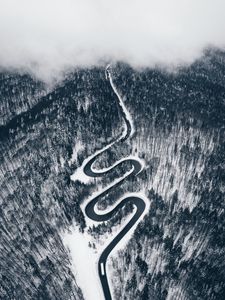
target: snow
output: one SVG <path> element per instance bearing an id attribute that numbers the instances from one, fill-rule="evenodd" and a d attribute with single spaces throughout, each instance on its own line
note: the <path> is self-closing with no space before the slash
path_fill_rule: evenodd
<path id="1" fill-rule="evenodd" d="M 136 156 L 130 155 L 125 158 L 123 158 L 118 161 L 111 166 L 109 167 L 103 168 L 100 170 L 94 169 L 91 165 L 91 170 L 96 173 L 101 174 L 105 173 L 113 169 L 122 162 L 131 160 L 135 160 L 139 162 L 140 163 L 142 167 L 138 174 L 143 170 L 144 166 L 145 165 L 143 160 L 142 160 L 138 157 Z"/>
<path id="2" fill-rule="evenodd" d="M 88 235 L 87 228 L 84 233 L 80 233 L 76 227 L 72 227 L 72 233 L 63 234 L 63 241 L 70 251 L 72 259 L 73 269 L 78 284 L 81 288 L 84 294 L 85 299 L 104 299 L 103 293 L 98 274 L 98 260 L 102 252 L 106 247 L 125 226 L 132 218 L 136 212 L 136 206 L 132 213 L 127 217 L 122 220 L 122 225 L 114 226 L 112 233 L 105 234 L 101 242 L 97 244 L 95 252 L 87 244 L 92 242 L 92 236 Z M 127 244 L 134 232 L 137 226 L 149 210 L 150 202 L 143 192 L 137 193 L 127 193 L 120 198 L 112 205 L 103 211 L 99 211 L 96 206 L 94 209 L 97 214 L 105 214 L 113 209 L 125 198 L 133 196 L 141 198 L 146 203 L 145 211 L 136 223 L 116 246 L 111 253 L 113 253 L 124 248 Z M 85 159 L 82 164 L 71 176 L 71 180 L 75 181 L 79 181 L 87 184 L 95 180 L 84 173 L 84 167 L 88 162 L 108 149 L 119 140 L 112 142 Z M 134 128 L 132 119 L 130 114 L 126 108 L 113 82 L 108 66 L 106 70 L 108 75 L 109 80 L 113 90 L 118 98 L 120 106 L 124 113 L 127 120 L 131 126 L 131 136 L 134 132 Z M 97 191 L 82 204 L 81 209 L 85 212 L 86 205 L 93 199 L 126 177 L 134 171 L 134 167 L 133 167 L 122 176 L 116 179 L 104 189 L 99 185 L 100 189 Z M 92 171 L 99 174 L 104 174 L 116 167 L 122 162 L 127 161 L 131 159 L 136 160 L 140 163 L 141 167 L 140 173 L 145 166 L 145 162 L 138 157 L 133 155 L 121 159 L 109 167 L 98 170 L 91 167 Z M 111 284 L 110 271 L 107 263 L 105 271 L 104 266 L 105 265 L 101 264 L 101 271 L 103 275 L 107 272 L 110 286 Z M 70 164 L 76 159 L 77 153 L 81 148 L 81 144 L 74 148 Z M 86 217 L 86 223 L 88 228 L 99 223 Z M 120 140 L 127 135 L 127 126 L 125 131 L 119 139 Z M 109 290 L 113 290 L 112 285 Z"/>
<path id="3" fill-rule="evenodd" d="M 112 142 L 101 149 L 97 151 L 92 155 L 85 159 L 82 164 L 71 176 L 71 180 L 74 181 L 78 180 L 79 181 L 86 184 L 90 182 L 91 178 L 85 175 L 83 170 L 85 165 L 92 159 L 96 156 L 99 155 L 108 149 L 115 144 L 118 140 Z M 129 112 L 125 106 L 122 99 L 119 94 L 114 84 L 112 79 L 111 74 L 108 70 L 110 66 L 109 64 L 106 69 L 108 72 L 108 77 L 113 90 L 115 93 L 119 101 L 119 103 L 127 119 L 131 126 L 131 136 L 132 136 L 135 130 L 134 129 L 133 121 L 131 116 Z M 127 160 L 131 158 L 138 160 L 141 164 L 143 167 L 144 165 L 143 161 L 136 156 L 135 157 L 131 156 L 126 158 L 122 159 L 111 166 L 110 167 L 99 170 L 94 170 L 91 165 L 92 172 L 93 171 L 100 174 L 108 171 L 112 169 L 118 165 L 121 161 L 123 161 Z M 83 146 L 78 144 L 73 150 L 73 154 L 71 159 L 69 162 L 70 165 L 73 162 L 77 155 L 78 151 L 83 149 Z M 123 134 L 119 139 L 120 141 L 127 133 L 127 128 L 126 130 Z"/>
<path id="4" fill-rule="evenodd" d="M 61 156 L 60 157 L 60 164 L 62 168 L 64 167 L 65 163 L 65 159 Z"/>
<path id="5" fill-rule="evenodd" d="M 82 144 L 80 140 L 78 140 L 78 142 L 74 145 L 73 150 L 72 156 L 71 158 L 68 162 L 69 166 L 77 160 L 77 156 L 80 150 L 81 152 L 84 148 L 84 145 Z"/>
<path id="6" fill-rule="evenodd" d="M 90 181 L 94 179 L 88 176 L 84 173 L 84 168 L 85 166 L 91 159 L 100 154 L 112 146 L 115 142 L 112 142 L 100 150 L 96 151 L 95 153 L 84 160 L 82 164 L 70 177 L 72 181 L 77 181 L 77 180 L 81 182 L 86 184 L 90 182 Z"/>
<path id="7" fill-rule="evenodd" d="M 115 86 L 110 72 L 109 73 L 110 64 L 106 67 L 106 71 L 108 75 L 108 76 L 111 86 L 119 101 L 119 105 L 120 105 L 125 115 L 128 122 L 130 123 L 131 127 L 131 136 L 133 135 L 135 131 L 132 118 L 129 111 L 127 109 L 125 105 Z M 127 131 L 126 133 L 125 131 L 124 136 L 126 136 Z"/>
<path id="8" fill-rule="evenodd" d="M 123 238 L 115 247 L 112 252 L 120 250 L 125 248 L 127 244 L 130 240 L 137 226 L 143 219 L 149 210 L 150 206 L 150 202 L 143 192 L 138 192 L 140 193 L 126 193 L 117 203 L 117 204 L 121 202 L 124 198 L 131 197 L 136 197 L 140 198 L 145 202 L 146 206 L 144 211 L 142 215 L 132 228 L 131 228 Z M 120 227 L 118 230 L 117 234 L 112 233 L 113 236 L 112 239 L 118 234 L 118 232 L 122 230 L 130 220 L 132 218 L 136 211 L 136 206 L 134 210 L 132 213 Z"/>
<path id="9" fill-rule="evenodd" d="M 76 169 L 74 173 L 70 176 L 71 180 L 75 182 L 75 181 L 79 181 L 85 184 L 87 184 L 94 180 L 94 179 L 88 176 L 84 173 L 84 168 L 87 163 L 94 157 L 102 153 L 114 144 L 115 142 L 112 143 L 106 146 L 102 149 L 97 151 L 97 152 L 85 159 L 80 167 Z M 100 170 L 94 169 L 91 165 L 91 170 L 96 173 L 101 174 L 105 173 L 111 170 L 121 163 L 122 162 L 132 159 L 138 160 L 142 167 L 139 173 L 142 171 L 145 165 L 143 159 L 142 161 L 139 157 L 132 155 L 129 156 L 121 159 L 111 166 Z"/>
<path id="10" fill-rule="evenodd" d="M 77 283 L 82 290 L 83 294 L 85 300 L 91 300 L 95 299 L 104 300 L 104 296 L 102 290 L 101 284 L 99 278 L 97 268 L 98 254 L 93 251 L 88 245 L 90 238 L 88 237 L 86 232 L 80 233 L 77 227 L 73 226 L 70 233 L 63 233 L 62 238 L 64 244 L 68 249 L 71 255 L 72 261 L 72 270 L 75 276 Z"/>
<path id="11" fill-rule="evenodd" d="M 87 184 L 94 180 L 94 179 L 86 175 L 83 170 L 83 164 L 82 167 L 77 168 L 75 172 L 70 176 L 70 179 L 75 182 L 76 181 L 78 181 L 82 183 Z"/>
<path id="12" fill-rule="evenodd" d="M 111 257 L 115 255 L 117 251 L 125 249 L 139 223 L 143 220 L 144 216 L 148 213 L 150 206 L 150 202 L 143 192 L 138 192 L 140 193 L 126 193 L 122 198 L 118 200 L 116 204 L 120 203 L 124 198 L 132 196 L 141 198 L 145 203 L 146 205 L 145 209 L 142 215 L 139 219 L 135 224 L 120 241 L 115 247 L 111 253 L 110 254 L 106 264 L 106 269 L 108 280 L 109 286 L 112 293 L 114 288 L 113 285 L 113 272 L 111 272 L 110 265 L 108 263 Z M 99 254 L 100 255 L 107 245 L 109 245 L 111 242 L 118 234 L 128 223 L 136 213 L 136 206 L 135 208 L 131 214 L 123 219 L 120 225 L 117 226 L 113 228 L 112 233 L 106 234 L 104 236 L 104 242 L 100 245 L 97 246 L 97 250 Z"/>
<path id="13" fill-rule="evenodd" d="M 95 251 L 87 245 L 89 242 L 93 242 L 91 236 L 87 233 L 87 229 L 84 233 L 79 232 L 78 228 L 74 225 L 69 232 L 62 234 L 62 239 L 64 244 L 68 249 L 71 255 L 72 265 L 72 270 L 79 286 L 82 290 L 85 300 L 90 300 L 95 299 L 104 300 L 102 289 L 98 274 L 98 260 L 100 255 L 105 248 L 126 225 L 131 219 L 136 211 L 136 207 L 133 212 L 127 217 L 123 219 L 122 225 L 118 225 L 113 229 L 112 233 L 103 236 L 104 241 L 100 244 L 96 244 L 96 248 Z M 145 211 L 141 217 L 138 221 L 115 247 L 109 257 L 114 253 L 119 250 L 124 249 L 127 244 L 132 236 L 137 226 L 144 216 L 148 211 L 150 206 L 150 202 L 148 198 L 143 193 L 139 192 L 140 193 L 129 193 L 125 194 L 122 198 L 118 200 L 116 204 L 126 197 L 134 196 L 139 197 L 145 201 L 146 205 Z M 106 269 L 109 282 L 110 290 L 113 290 L 112 284 L 112 280 L 108 264 L 106 264 Z M 102 273 L 105 273 L 105 269 L 101 269 Z"/>

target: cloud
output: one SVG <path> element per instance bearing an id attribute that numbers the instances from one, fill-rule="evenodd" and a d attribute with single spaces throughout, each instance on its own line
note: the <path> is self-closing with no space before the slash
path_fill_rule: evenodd
<path id="1" fill-rule="evenodd" d="M 96 65 L 106 61 L 122 60 L 136 67 L 154 66 L 159 63 L 166 66 L 190 63 L 201 55 L 204 48 L 210 46 L 225 48 L 225 0 L 219 0 L 78 0 L 0 0 L 0 68 L 24 69 L 32 72 L 44 79 L 51 78 L 69 68 Z"/>

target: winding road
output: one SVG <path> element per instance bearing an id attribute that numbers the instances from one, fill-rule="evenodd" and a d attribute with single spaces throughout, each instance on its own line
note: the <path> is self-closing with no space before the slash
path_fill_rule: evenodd
<path id="1" fill-rule="evenodd" d="M 106 76 L 110 83 L 113 90 L 117 97 L 119 108 L 125 123 L 125 129 L 121 136 L 116 140 L 85 160 L 83 164 L 83 172 L 88 176 L 93 178 L 106 176 L 110 170 L 128 163 L 133 167 L 122 177 L 109 186 L 89 201 L 85 208 L 85 213 L 87 217 L 95 221 L 100 222 L 106 221 L 110 219 L 129 202 L 133 204 L 136 209 L 135 213 L 130 220 L 104 250 L 100 256 L 98 263 L 98 271 L 103 290 L 104 296 L 106 300 L 111 300 L 112 296 L 110 290 L 106 272 L 106 264 L 108 256 L 114 248 L 126 234 L 138 221 L 143 214 L 146 208 L 146 199 L 140 197 L 133 193 L 131 193 L 122 198 L 116 206 L 108 212 L 99 214 L 95 212 L 95 207 L 99 200 L 110 192 L 115 189 L 125 181 L 132 177 L 136 176 L 143 170 L 144 166 L 143 162 L 138 158 L 134 156 L 130 156 L 120 160 L 113 165 L 107 168 L 99 170 L 94 170 L 93 165 L 102 153 L 117 143 L 121 143 L 131 137 L 134 132 L 134 128 L 132 119 L 114 85 L 110 71 L 110 66 L 107 66 L 106 71 Z"/>

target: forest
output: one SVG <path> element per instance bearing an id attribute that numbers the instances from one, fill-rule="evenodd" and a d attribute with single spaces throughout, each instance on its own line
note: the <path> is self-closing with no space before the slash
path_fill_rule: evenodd
<path id="1" fill-rule="evenodd" d="M 113 254 L 109 261 L 110 277 L 113 283 L 113 292 L 115 299 L 160 300 L 223 300 L 225 292 L 225 214 L 224 208 L 225 178 L 225 54 L 214 49 L 206 51 L 203 57 L 190 66 L 169 73 L 163 69 L 136 70 L 123 63 L 113 65 L 113 77 L 118 90 L 133 118 L 136 131 L 134 136 L 122 144 L 114 146 L 96 161 L 96 169 L 111 165 L 117 160 L 130 154 L 137 155 L 146 161 L 145 170 L 137 177 L 123 183 L 115 192 L 111 193 L 99 203 L 99 209 L 104 209 L 114 202 L 126 192 L 144 192 L 150 202 L 150 210 L 138 227 L 125 248 Z M 81 231 L 88 230 L 95 247 L 104 236 L 116 233 L 134 208 L 128 205 L 108 222 L 88 228 L 80 204 L 94 192 L 129 170 L 130 166 L 126 165 L 111 172 L 109 176 L 87 184 L 79 181 L 73 182 L 71 176 L 87 157 L 121 135 L 124 125 L 111 87 L 105 76 L 104 67 L 86 69 L 78 69 L 65 75 L 64 80 L 50 87 L 27 74 L 4 72 L 0 74 L 0 237 L 0 298 L 6 300 L 51 299 L 84 299 L 72 270 L 70 256 L 62 241 L 61 233 L 69 230 L 71 224 L 76 224 Z M 74 154 L 77 144 L 83 145 L 80 150 Z"/>

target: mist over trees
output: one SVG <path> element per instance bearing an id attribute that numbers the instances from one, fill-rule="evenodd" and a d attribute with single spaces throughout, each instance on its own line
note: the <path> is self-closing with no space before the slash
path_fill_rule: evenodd
<path id="1" fill-rule="evenodd" d="M 116 65 L 113 69 L 113 78 L 134 120 L 136 132 L 131 140 L 111 148 L 96 163 L 96 168 L 103 168 L 130 154 L 136 154 L 145 160 L 146 166 L 142 174 L 125 182 L 115 191 L 111 193 L 98 204 L 99 209 L 104 209 L 127 192 L 144 191 L 150 202 L 150 210 L 138 227 L 126 247 L 113 255 L 109 263 L 115 299 L 163 299 L 223 299 L 225 270 L 224 260 L 225 224 L 224 211 L 225 107 L 225 53 L 208 51 L 204 58 L 174 74 L 169 74 L 162 70 L 144 70 L 139 72 L 122 63 Z M 130 166 L 126 165 L 112 171 L 109 176 L 87 184 L 71 181 L 70 177 L 86 158 L 120 135 L 123 129 L 122 119 L 117 107 L 114 93 L 106 80 L 103 67 L 85 70 L 77 70 L 67 75 L 64 81 L 50 89 L 30 76 L 6 72 L 0 74 L 0 190 L 0 240 L 0 283 L 0 299 L 84 299 L 72 271 L 69 253 L 62 242 L 61 234 L 70 228 L 71 224 L 79 226 L 81 232 L 86 228 L 96 243 L 105 235 L 111 235 L 122 225 L 132 210 L 132 206 L 126 206 L 109 221 L 88 229 L 80 204 L 98 188 L 105 186 L 129 170 Z M 82 145 L 79 151 L 75 150 L 78 144 Z M 93 249 L 96 244 L 89 244 Z"/>

